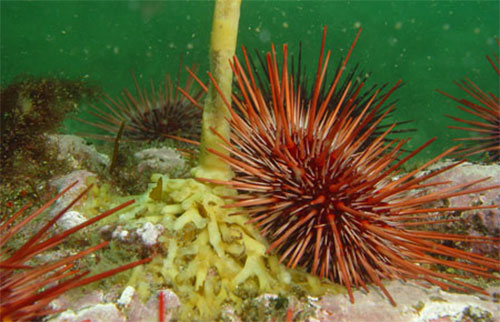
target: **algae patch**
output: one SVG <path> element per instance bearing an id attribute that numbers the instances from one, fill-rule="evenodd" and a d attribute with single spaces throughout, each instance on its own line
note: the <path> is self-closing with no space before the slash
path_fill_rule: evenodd
<path id="1" fill-rule="evenodd" d="M 225 306 L 230 305 L 239 314 L 243 313 L 243 303 L 247 300 L 265 293 L 271 293 L 298 296 L 311 295 L 315 296 L 323 294 L 326 290 L 342 289 L 299 270 L 289 270 L 279 263 L 277 257 L 266 253 L 267 243 L 251 225 L 247 224 L 248 218 L 236 209 L 224 208 L 226 197 L 235 195 L 236 191 L 223 187 L 204 184 L 192 179 L 171 179 L 164 175 L 153 175 L 151 184 L 145 193 L 134 197 L 136 203 L 120 214 L 116 224 L 131 230 L 146 222 L 163 225 L 164 229 L 163 235 L 158 238 L 159 244 L 155 251 L 157 255 L 149 265 L 135 268 L 128 284 L 136 288 L 140 296 L 145 299 L 155 292 L 155 288 L 169 286 L 181 298 L 182 304 L 179 319 L 184 320 L 211 320 L 219 317 Z M 96 196 L 96 200 L 113 200 L 108 195 L 104 199 Z"/>

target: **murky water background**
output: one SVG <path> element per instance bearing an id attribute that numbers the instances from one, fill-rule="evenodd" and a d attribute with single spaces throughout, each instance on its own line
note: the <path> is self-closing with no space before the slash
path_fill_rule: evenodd
<path id="1" fill-rule="evenodd" d="M 238 43 L 263 51 L 269 49 L 271 41 L 278 45 L 287 42 L 292 51 L 296 50 L 299 42 L 303 43 L 303 62 L 309 71 L 315 71 L 323 24 L 328 26 L 327 47 L 334 49 L 334 61 L 349 47 L 359 27 L 364 28 L 351 60 L 351 66 L 358 62 L 363 70 L 373 73 L 372 82 L 392 84 L 401 78 L 405 84 L 395 95 L 398 99 L 396 119 L 415 119 L 414 127 L 418 129 L 411 144 L 414 148 L 434 136 L 440 137 L 438 141 L 421 156 L 428 157 L 453 144 L 451 138 L 461 134 L 445 127 L 452 122 L 444 117 L 444 113 L 461 115 L 452 102 L 434 91 L 439 88 L 459 97 L 465 96 L 452 82 L 467 76 L 485 90 L 498 93 L 499 80 L 484 56 L 499 52 L 495 40 L 499 32 L 499 1 L 249 1 L 243 0 Z M 1 1 L 1 82 L 4 87 L 18 74 L 60 77 L 83 78 L 97 85 L 113 96 L 117 95 L 122 87 L 132 88 L 131 68 L 141 79 L 161 81 L 164 73 L 177 74 L 179 55 L 184 54 L 184 64 L 196 63 L 199 67 L 199 74 L 204 76 L 208 66 L 208 50 L 213 2 L 208 1 Z M 68 120 L 66 131 L 78 132 L 81 126 L 78 122 Z"/>

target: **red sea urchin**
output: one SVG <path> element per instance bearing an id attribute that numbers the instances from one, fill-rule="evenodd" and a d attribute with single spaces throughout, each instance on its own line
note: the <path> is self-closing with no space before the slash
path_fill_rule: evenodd
<path id="1" fill-rule="evenodd" d="M 424 190 L 430 186 L 438 187 L 444 182 L 426 183 L 426 180 L 455 166 L 459 163 L 422 175 L 417 175 L 420 171 L 453 152 L 456 148 L 450 149 L 407 174 L 401 174 L 400 166 L 430 144 L 432 140 L 403 157 L 402 147 L 406 141 L 396 139 L 384 142 L 394 124 L 366 146 L 366 140 L 391 110 L 392 106 L 378 117 L 377 110 L 399 83 L 373 106 L 379 92 L 375 92 L 359 114 L 353 115 L 354 103 L 341 110 L 343 102 L 355 102 L 358 92 L 348 92 L 351 84 L 347 85 L 341 98 L 335 109 L 328 111 L 327 106 L 350 56 L 359 33 L 322 101 L 319 97 L 331 52 L 324 54 L 325 28 L 313 93 L 308 100 L 301 96 L 300 85 L 295 86 L 288 70 L 287 45 L 283 45 L 283 68 L 279 71 L 274 45 L 266 57 L 269 72 L 270 101 L 265 101 L 244 52 L 245 68 L 235 56 L 231 64 L 239 89 L 238 94 L 232 96 L 234 108 L 225 100 L 232 117 L 230 121 L 232 133 L 229 141 L 219 135 L 223 147 L 230 152 L 231 156 L 209 149 L 233 168 L 236 177 L 229 181 L 198 178 L 204 182 L 226 185 L 238 189 L 241 193 L 229 207 L 242 207 L 270 243 L 268 251 L 276 251 L 288 267 L 303 266 L 313 273 L 344 285 L 353 301 L 353 287 L 361 287 L 368 291 L 366 284 L 377 284 L 394 306 L 394 301 L 382 283 L 382 279 L 423 280 L 446 289 L 486 293 L 482 289 L 459 279 L 461 275 L 444 273 L 432 269 L 431 265 L 443 265 L 459 271 L 489 278 L 497 278 L 487 271 L 499 269 L 500 261 L 441 245 L 440 241 L 446 240 L 468 242 L 491 243 L 499 239 L 425 231 L 412 228 L 444 221 L 434 218 L 445 212 L 491 207 L 433 208 L 427 205 L 433 201 L 486 190 L 471 186 L 486 179 L 441 189 L 427 195 Z"/>
<path id="2" fill-rule="evenodd" d="M 135 97 L 126 87 L 122 91 L 122 98 L 114 99 L 107 95 L 99 99 L 106 109 L 92 105 L 91 114 L 97 117 L 100 121 L 92 122 L 81 118 L 80 121 L 105 131 L 106 135 L 86 134 L 86 136 L 102 140 L 113 141 L 121 126 L 122 122 L 125 122 L 123 134 L 124 139 L 143 141 L 163 140 L 170 137 L 176 138 L 180 136 L 187 140 L 200 139 L 201 107 L 187 99 L 183 95 L 179 95 L 175 89 L 171 78 L 166 74 L 163 86 L 156 87 L 153 81 L 150 82 L 150 92 L 145 88 L 141 88 L 133 71 L 132 75 L 135 85 L 137 94 Z M 187 93 L 191 91 L 193 79 L 188 78 L 182 91 Z M 203 93 L 201 90 L 193 94 L 194 99 L 199 99 Z M 179 89 L 179 74 L 175 86 Z"/>
<path id="3" fill-rule="evenodd" d="M 58 311 L 47 307 L 50 302 L 63 293 L 71 289 L 88 284 L 150 261 L 149 258 L 141 260 L 98 274 L 89 277 L 85 277 L 89 272 L 75 269 L 75 264 L 77 260 L 108 245 L 108 242 L 104 242 L 59 260 L 44 263 L 38 266 L 30 266 L 31 259 L 45 251 L 53 248 L 65 241 L 68 236 L 124 208 L 135 201 L 132 200 L 118 206 L 61 233 L 50 236 L 49 231 L 68 209 L 84 196 L 91 186 L 83 192 L 41 228 L 18 249 L 10 249 L 6 247 L 9 240 L 31 221 L 42 213 L 77 183 L 75 182 L 31 214 L 23 218 L 24 212 L 29 208 L 29 204 L 4 221 L 0 223 L 0 321 L 28 321 L 46 315 L 55 313 Z"/>
<path id="4" fill-rule="evenodd" d="M 450 115 L 445 116 L 467 125 L 471 127 L 457 126 L 449 126 L 449 128 L 463 130 L 479 134 L 478 136 L 454 139 L 458 141 L 463 141 L 469 145 L 464 148 L 457 151 L 457 153 L 464 157 L 480 154 L 485 154 L 488 159 L 494 162 L 500 162 L 500 99 L 494 92 L 486 93 L 483 91 L 472 81 L 468 77 L 460 83 L 456 82 L 454 83 L 468 94 L 474 100 L 463 99 L 459 99 L 442 91 L 437 91 L 458 103 L 457 108 L 479 118 L 481 120 L 471 120 L 463 119 Z M 494 54 L 494 59 L 487 56 L 488 60 L 498 76 L 500 76 L 500 61 L 498 56 Z M 497 38 L 497 43 L 500 48 L 500 43 Z"/>
<path id="5" fill-rule="evenodd" d="M 387 83 L 380 86 L 376 84 L 369 86 L 365 86 L 372 78 L 371 73 L 367 73 L 361 70 L 358 62 L 354 67 L 344 70 L 342 74 L 342 78 L 335 87 L 333 93 L 328 101 L 327 110 L 335 110 L 340 103 L 339 112 L 349 108 L 354 105 L 351 112 L 352 117 L 358 116 L 362 111 L 377 89 L 379 93 L 375 98 L 371 104 L 371 108 L 377 107 L 377 114 L 373 117 L 371 122 L 364 124 L 367 128 L 398 100 L 387 101 L 386 91 L 393 92 L 395 88 L 391 89 Z M 293 85 L 295 89 L 300 90 L 300 97 L 306 101 L 311 101 L 314 88 L 309 86 L 312 82 L 309 81 L 305 65 L 302 61 L 302 47 L 300 43 L 295 62 L 293 53 L 291 56 L 291 63 L 288 65 L 291 70 L 289 77 L 293 79 Z M 268 82 L 262 81 L 269 78 L 269 71 L 266 60 L 260 52 L 255 49 L 255 56 L 258 62 L 259 68 L 255 62 L 255 59 L 248 55 L 248 59 L 255 77 L 257 83 L 265 101 L 271 102 L 272 98 L 271 89 Z M 404 128 L 400 127 L 412 121 L 407 121 L 395 122 L 390 121 L 390 115 L 395 110 L 391 110 L 386 116 L 383 122 L 379 123 L 369 137 L 365 139 L 364 146 L 368 145 L 394 123 L 395 127 L 390 134 L 410 132 L 415 131 L 415 129 Z M 335 78 L 343 64 L 343 60 L 341 57 L 333 69 L 329 68 L 325 69 L 324 80 L 326 83 L 331 77 Z M 317 99 L 319 101 L 325 101 L 328 88 L 324 87 L 320 88 Z M 386 136 L 384 140 L 389 141 L 392 139 Z M 353 99 L 344 100 L 343 96 Z M 384 100 L 383 104 L 378 104 L 380 100 Z M 241 101 L 242 97 L 237 94 L 238 97 Z M 349 90 L 345 90 L 349 84 Z M 365 132 L 361 130 L 359 135 Z"/>

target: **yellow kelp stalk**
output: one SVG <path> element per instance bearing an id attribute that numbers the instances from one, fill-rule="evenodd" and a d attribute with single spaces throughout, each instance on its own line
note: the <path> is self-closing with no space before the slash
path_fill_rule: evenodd
<path id="1" fill-rule="evenodd" d="M 210 48 L 210 71 L 214 79 L 224 95 L 229 101 L 231 97 L 232 73 L 229 62 L 235 54 L 239 21 L 241 0 L 216 0 L 215 3 Z M 213 84 L 210 83 L 207 97 L 203 108 L 201 143 L 200 149 L 199 166 L 193 170 L 193 176 L 214 179 L 227 180 L 231 178 L 233 174 L 229 166 L 225 162 L 221 162 L 219 157 L 207 151 L 208 147 L 226 154 L 228 153 L 216 144 L 221 140 L 212 132 L 212 128 L 225 138 L 229 139 L 230 128 L 227 119 L 230 118 L 230 114 L 226 107 L 222 98 L 218 93 Z"/>

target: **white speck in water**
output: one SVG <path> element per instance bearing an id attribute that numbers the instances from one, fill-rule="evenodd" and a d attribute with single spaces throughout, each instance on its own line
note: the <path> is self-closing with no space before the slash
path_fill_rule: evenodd
<path id="1" fill-rule="evenodd" d="M 259 35 L 259 40 L 262 42 L 269 42 L 271 38 L 271 32 L 270 34 L 269 30 L 265 29 L 266 30 L 262 30 L 262 31 Z"/>
<path id="2" fill-rule="evenodd" d="M 361 26 L 361 22 L 360 21 L 356 21 L 356 23 L 355 21 L 353 25 L 354 27 L 355 28 L 360 28 Z"/>
<path id="3" fill-rule="evenodd" d="M 61 34 L 66 35 L 67 33 L 67 31 L 66 30 L 62 30 L 61 33 Z"/>
<path id="4" fill-rule="evenodd" d="M 115 54 L 119 54 L 120 50 L 118 46 L 115 46 L 113 49 L 113 53 Z"/>
<path id="5" fill-rule="evenodd" d="M 194 45 L 192 43 L 188 43 L 186 46 L 187 49 L 193 49 L 194 47 Z"/>
<path id="6" fill-rule="evenodd" d="M 445 32 L 446 31 L 450 29 L 450 24 L 446 23 L 444 24 L 443 24 L 442 28 Z"/>
<path id="7" fill-rule="evenodd" d="M 175 44 L 172 42 L 170 42 L 168 46 L 170 48 L 175 48 Z"/>
<path id="8" fill-rule="evenodd" d="M 287 22 L 283 22 L 282 25 L 282 27 L 286 29 L 287 27 L 288 29 L 289 25 Z"/>
<path id="9" fill-rule="evenodd" d="M 475 27 L 473 31 L 475 35 L 476 33 L 476 35 L 480 33 L 480 31 L 481 31 L 479 27 L 476 27 L 476 29 Z"/>
<path id="10" fill-rule="evenodd" d="M 402 28 L 403 24 L 403 23 L 399 21 L 397 22 L 396 22 L 394 27 L 396 30 L 400 30 Z"/>

